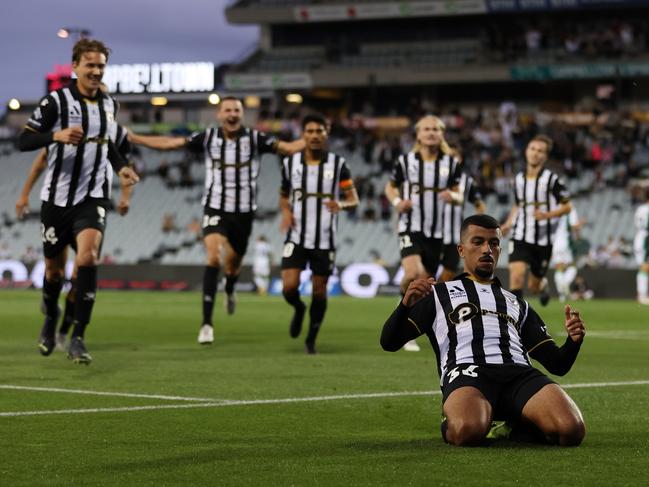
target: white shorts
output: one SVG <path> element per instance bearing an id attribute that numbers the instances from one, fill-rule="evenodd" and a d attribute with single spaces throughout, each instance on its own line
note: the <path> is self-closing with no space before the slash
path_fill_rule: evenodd
<path id="1" fill-rule="evenodd" d="M 562 264 L 566 265 L 574 262 L 574 258 L 573 253 L 569 246 L 553 246 L 551 262 L 551 265 L 555 265 Z"/>

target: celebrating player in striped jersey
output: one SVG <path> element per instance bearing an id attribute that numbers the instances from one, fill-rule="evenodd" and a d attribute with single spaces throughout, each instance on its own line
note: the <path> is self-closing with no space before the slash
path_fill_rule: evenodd
<path id="1" fill-rule="evenodd" d="M 541 304 L 545 306 L 549 300 L 546 277 L 552 252 L 552 247 L 559 217 L 570 212 L 571 206 L 569 193 L 557 174 L 544 167 L 552 148 L 552 140 L 544 135 L 537 135 L 527 145 L 525 154 L 526 160 L 526 169 L 515 176 L 515 203 L 502 229 L 504 236 L 512 229 L 509 253 L 510 289 L 517 297 L 522 297 L 526 271 L 529 265 L 530 273 L 527 287 L 535 294 L 539 294 Z"/>
<path id="2" fill-rule="evenodd" d="M 16 215 L 18 219 L 24 219 L 29 213 L 29 199 L 31 191 L 36 182 L 47 167 L 47 151 L 43 148 L 34 160 L 31 167 L 21 193 L 16 203 Z M 56 348 L 62 351 L 66 350 L 67 335 L 73 323 L 74 317 L 74 305 L 76 298 L 76 285 L 78 269 L 75 263 L 70 281 L 70 288 L 66 297 L 62 321 L 56 336 Z M 120 198 L 116 209 L 120 216 L 125 216 L 129 211 L 133 186 L 120 185 Z M 115 142 L 119 152 L 124 158 L 128 158 L 130 151 L 130 145 L 128 141 L 126 130 L 119 125 Z M 67 246 L 62 260 L 67 263 Z M 45 303 L 42 303 L 42 311 L 46 313 Z"/>
<path id="3" fill-rule="evenodd" d="M 645 305 L 649 305 L 649 188 L 645 188 L 645 202 L 636 210 L 634 219 L 635 223 L 636 233 L 634 240 L 634 249 L 636 261 L 639 267 L 637 275 L 637 285 L 638 303 Z"/>
<path id="4" fill-rule="evenodd" d="M 348 210 L 358 205 L 358 197 L 352 181 L 350 172 L 343 158 L 326 150 L 328 134 L 325 118 L 317 115 L 311 115 L 304 118 L 302 125 L 306 147 L 304 151 L 285 158 L 282 163 L 282 184 L 279 203 L 282 211 L 281 230 L 287 233 L 283 251 L 282 268 L 283 294 L 286 300 L 295 310 L 290 326 L 290 337 L 299 337 L 306 308 L 299 295 L 300 273 L 308 263 L 312 272 L 312 299 L 309 312 L 310 318 L 309 330 L 305 342 L 306 354 L 316 354 L 315 341 L 323 321 L 327 304 L 327 283 L 334 267 L 338 213 L 342 210 Z"/>
<path id="5" fill-rule="evenodd" d="M 131 142 L 159 150 L 176 150 L 185 147 L 190 151 L 204 155 L 206 168 L 205 190 L 203 198 L 204 213 L 202 226 L 207 259 L 203 283 L 203 316 L 198 338 L 199 344 L 211 344 L 213 340 L 213 309 L 218 283 L 218 276 L 222 266 L 225 274 L 226 307 L 228 314 L 233 314 L 235 309 L 234 288 L 239 275 L 251 232 L 256 207 L 257 180 L 261 155 L 269 153 L 291 154 L 304 148 L 303 140 L 284 142 L 256 130 L 242 127 L 243 105 L 239 99 L 225 96 L 218 105 L 217 116 L 220 126 L 192 134 L 189 138 L 154 136 L 145 136 L 129 132 Z"/>
<path id="6" fill-rule="evenodd" d="M 561 387 L 531 365 L 530 357 L 539 361 L 551 374 L 564 375 L 569 371 L 575 361 L 585 334 L 585 327 L 578 312 L 566 305 L 564 325 L 568 335 L 563 346 L 558 347 L 548 333 L 545 324 L 527 302 L 502 288 L 494 273 L 500 253 L 501 233 L 497 220 L 487 215 L 473 215 L 463 221 L 458 252 L 463 257 L 465 273 L 448 282 L 435 284 L 433 279 L 417 279 L 410 284 L 403 299 L 384 325 L 380 343 L 386 351 L 398 351 L 407 341 L 426 333 L 436 353 L 443 399 L 442 435 L 447 442 L 456 445 L 475 445 L 485 440 L 494 420 L 507 420 L 511 435 L 537 434 L 539 439 L 561 445 L 579 445 L 586 433 L 580 410 Z"/>
<path id="7" fill-rule="evenodd" d="M 95 299 L 97 283 L 97 268 L 101 244 L 106 225 L 106 210 L 111 191 L 112 177 L 109 164 L 115 169 L 124 185 L 131 185 L 139 180 L 115 146 L 118 128 L 115 120 L 118 108 L 117 102 L 100 90 L 101 81 L 110 51 L 104 44 L 97 40 L 82 39 L 75 44 L 72 55 L 72 67 L 78 79 L 69 86 L 53 92 L 46 96 L 34 111 L 19 139 L 20 150 L 31 150 L 47 147 L 48 169 L 41 194 L 43 204 L 41 209 L 42 235 L 46 268 L 43 289 L 43 297 L 47 313 L 39 340 L 39 349 L 42 355 L 50 355 L 55 348 L 55 333 L 58 316 L 58 300 L 64 275 L 66 245 L 72 245 L 77 251 L 75 262 L 78 268 L 77 289 L 77 300 L 74 313 L 74 327 L 67 356 L 77 363 L 90 364 L 91 358 L 84 344 L 84 333 L 90 319 Z"/>
<path id="8" fill-rule="evenodd" d="M 401 293 L 405 293 L 409 283 L 418 278 L 432 277 L 436 275 L 442 254 L 446 204 L 454 202 L 462 205 L 464 198 L 458 187 L 461 170 L 461 164 L 454 156 L 444 137 L 445 126 L 442 120 L 431 114 L 420 119 L 415 126 L 416 134 L 416 143 L 412 151 L 400 156 L 394 164 L 392 175 L 385 188 L 385 195 L 399 213 L 398 231 L 402 265 L 404 273 L 401 283 Z M 403 348 L 409 351 L 419 351 L 417 342 L 410 342 Z"/>

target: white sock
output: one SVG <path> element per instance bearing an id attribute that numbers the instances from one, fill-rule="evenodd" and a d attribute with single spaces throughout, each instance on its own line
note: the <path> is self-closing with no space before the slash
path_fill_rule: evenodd
<path id="1" fill-rule="evenodd" d="M 564 295 L 566 294 L 565 289 L 565 271 L 555 270 L 554 276 L 554 280 L 556 288 L 560 296 Z"/>
<path id="2" fill-rule="evenodd" d="M 568 288 L 569 290 L 570 283 L 571 285 L 577 275 L 577 270 L 575 266 L 569 266 L 564 272 L 564 277 L 567 289 Z"/>
<path id="3" fill-rule="evenodd" d="M 649 285 L 649 274 L 643 271 L 639 271 L 636 278 L 637 286 L 638 298 L 644 299 L 648 297 Z"/>

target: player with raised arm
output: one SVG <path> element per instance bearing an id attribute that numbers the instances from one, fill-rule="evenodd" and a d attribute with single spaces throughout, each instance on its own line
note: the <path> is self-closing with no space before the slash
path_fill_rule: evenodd
<path id="1" fill-rule="evenodd" d="M 304 143 L 301 139 L 291 142 L 280 141 L 274 137 L 242 125 L 243 105 L 239 99 L 232 97 L 224 97 L 218 106 L 216 115 L 220 125 L 192 134 L 189 138 L 157 136 L 145 136 L 129 132 L 131 142 L 159 150 L 175 150 L 184 148 L 204 156 L 206 170 L 205 189 L 202 201 L 204 212 L 202 225 L 207 261 L 204 273 L 202 299 L 202 319 L 198 337 L 199 344 L 213 344 L 213 310 L 218 284 L 219 271 L 223 268 L 225 276 L 226 308 L 228 315 L 235 312 L 235 285 L 240 273 L 242 261 L 247 248 L 256 208 L 257 181 L 261 156 L 266 153 L 292 154 L 303 149 Z"/>
<path id="2" fill-rule="evenodd" d="M 445 441 L 454 445 L 478 445 L 487 437 L 494 420 L 505 420 L 512 428 L 511 437 L 525 429 L 538 435 L 538 439 L 563 446 L 579 445 L 584 438 L 585 428 L 580 410 L 560 386 L 531 365 L 530 357 L 538 361 L 552 374 L 565 375 L 574 364 L 585 335 L 585 325 L 577 311 L 566 305 L 564 326 L 567 333 L 565 343 L 559 348 L 547 331 L 546 325 L 528 303 L 502 287 L 494 274 L 500 253 L 501 231 L 497 221 L 488 215 L 473 215 L 463 221 L 458 252 L 464 260 L 464 273 L 445 283 L 436 283 L 431 279 L 417 279 L 410 284 L 401 302 L 384 324 L 380 342 L 385 351 L 398 351 L 407 341 L 424 334 L 428 336 L 435 352 L 443 399 L 442 435 Z"/>

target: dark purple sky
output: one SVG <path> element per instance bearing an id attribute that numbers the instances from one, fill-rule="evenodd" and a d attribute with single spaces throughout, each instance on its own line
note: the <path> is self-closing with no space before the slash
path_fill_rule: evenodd
<path id="1" fill-rule="evenodd" d="M 231 0 L 21 0 L 2 0 L 1 12 L 3 20 L 0 32 L 0 64 L 2 71 L 0 86 L 0 113 L 4 112 L 7 101 L 11 98 L 34 100 L 44 95 L 45 76 L 55 65 L 69 62 L 74 40 L 57 38 L 56 33 L 60 27 L 79 27 L 91 30 L 92 36 L 105 42 L 112 50 L 111 63 L 136 63 L 210 61 L 216 64 L 238 60 L 258 39 L 258 29 L 253 26 L 229 26 L 225 18 L 224 10 Z"/>

